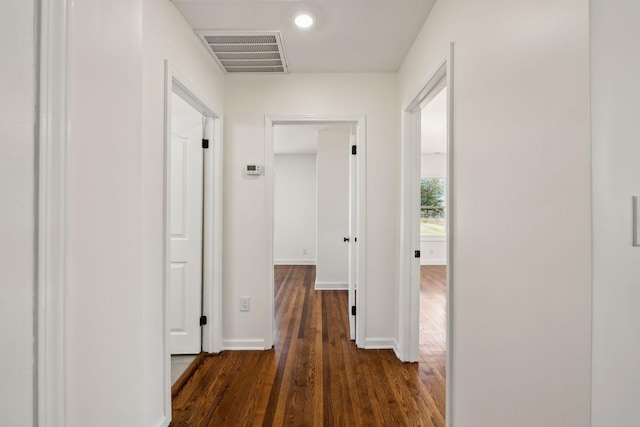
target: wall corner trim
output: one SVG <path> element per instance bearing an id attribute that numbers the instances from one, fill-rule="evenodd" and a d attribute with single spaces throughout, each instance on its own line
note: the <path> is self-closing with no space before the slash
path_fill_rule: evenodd
<path id="1" fill-rule="evenodd" d="M 154 427 L 166 427 L 169 425 L 169 421 L 166 416 L 163 415 L 155 424 L 154 422 Z"/>
<path id="2" fill-rule="evenodd" d="M 61 427 L 66 425 L 65 412 L 66 387 L 65 382 L 65 304 L 66 262 L 66 165 L 68 131 L 68 82 L 69 34 L 71 8 L 69 0 L 41 0 L 36 21 L 39 65 L 37 109 L 38 113 L 37 130 L 37 161 L 36 274 L 35 353 L 36 403 L 34 408 L 37 425 L 41 427 Z"/>

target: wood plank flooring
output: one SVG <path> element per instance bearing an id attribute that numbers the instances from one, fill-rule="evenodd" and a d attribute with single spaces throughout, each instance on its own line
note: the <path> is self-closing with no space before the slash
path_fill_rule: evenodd
<path id="1" fill-rule="evenodd" d="M 438 341 L 439 332 L 431 334 L 423 347 L 425 351 L 435 349 L 437 354 L 431 357 L 427 354 L 420 363 L 402 364 L 391 350 L 357 350 L 348 333 L 347 293 L 343 291 L 314 291 L 315 266 L 277 266 L 275 283 L 276 325 L 275 347 L 268 351 L 224 351 L 219 354 L 205 356 L 173 397 L 173 427 L 229 426 L 444 426 L 444 381 L 444 364 L 436 360 L 444 347 Z"/>
<path id="2" fill-rule="evenodd" d="M 421 266 L 421 276 L 419 353 L 420 357 L 419 366 L 419 375 L 433 397 L 441 414 L 445 414 L 446 364 L 446 266 Z"/>

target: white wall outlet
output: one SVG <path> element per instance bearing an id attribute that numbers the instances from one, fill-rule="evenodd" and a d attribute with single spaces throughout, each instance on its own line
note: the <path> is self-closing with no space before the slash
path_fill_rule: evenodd
<path id="1" fill-rule="evenodd" d="M 434 254 L 434 250 L 431 248 L 429 248 L 428 253 L 429 251 L 429 255 L 433 255 Z"/>
<path id="2" fill-rule="evenodd" d="M 242 312 L 246 312 L 250 311 L 250 297 L 240 297 L 240 311 Z"/>
<path id="3" fill-rule="evenodd" d="M 305 248 L 302 249 L 302 254 L 305 255 L 309 254 L 308 253 L 308 250 Z"/>

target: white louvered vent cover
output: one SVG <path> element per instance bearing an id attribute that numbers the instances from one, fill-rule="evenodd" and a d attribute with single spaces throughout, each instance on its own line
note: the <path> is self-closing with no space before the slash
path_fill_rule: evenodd
<path id="1" fill-rule="evenodd" d="M 288 69 L 280 32 L 234 32 L 212 31 L 195 31 L 225 73 L 288 73 Z"/>

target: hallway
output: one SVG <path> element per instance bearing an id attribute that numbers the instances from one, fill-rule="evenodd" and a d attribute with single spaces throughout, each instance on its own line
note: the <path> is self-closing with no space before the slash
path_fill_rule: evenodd
<path id="1" fill-rule="evenodd" d="M 444 390 L 444 384 L 438 385 L 432 369 L 418 364 L 402 364 L 391 350 L 359 350 L 348 338 L 347 293 L 342 291 L 314 291 L 315 266 L 276 266 L 275 273 L 276 334 L 274 349 L 267 351 L 229 351 L 198 358 L 199 364 L 188 379 L 182 377 L 182 388 L 173 395 L 173 427 L 225 426 L 230 425 L 255 426 L 309 425 L 324 426 L 444 426 L 443 403 L 433 398 L 429 390 Z"/>

